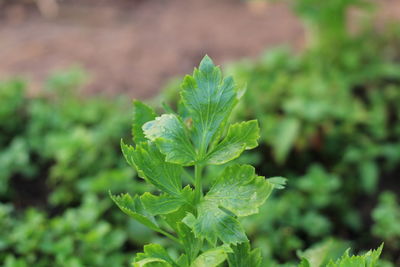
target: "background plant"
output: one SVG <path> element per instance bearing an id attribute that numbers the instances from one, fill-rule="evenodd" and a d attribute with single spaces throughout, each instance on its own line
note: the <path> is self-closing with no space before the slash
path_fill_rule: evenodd
<path id="1" fill-rule="evenodd" d="M 107 265 L 124 266 L 130 261 L 131 255 L 124 252 L 124 247 L 135 247 L 136 243 L 146 242 L 156 237 L 149 232 L 144 231 L 110 208 L 112 202 L 106 197 L 108 189 L 117 190 L 127 189 L 125 185 L 130 180 L 133 192 L 141 192 L 146 186 L 131 179 L 136 175 L 119 156 L 119 148 L 116 144 L 130 124 L 130 116 L 124 112 L 128 105 L 127 101 L 121 99 L 110 102 L 100 98 L 82 98 L 79 89 L 84 85 L 87 75 L 80 69 L 74 68 L 66 71 L 56 73 L 50 77 L 44 86 L 45 90 L 42 94 L 34 97 L 28 96 L 25 82 L 18 79 L 0 82 L 0 211 L 0 262 L 8 267 L 25 266 L 103 266 Z"/>

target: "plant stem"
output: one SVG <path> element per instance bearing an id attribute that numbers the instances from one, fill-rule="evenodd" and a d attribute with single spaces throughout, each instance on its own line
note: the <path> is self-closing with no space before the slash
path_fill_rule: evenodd
<path id="1" fill-rule="evenodd" d="M 203 167 L 201 164 L 195 164 L 195 198 L 196 202 L 199 202 L 201 200 L 203 193 L 202 188 L 202 184 L 201 175 Z"/>
<path id="2" fill-rule="evenodd" d="M 181 245 L 182 245 L 181 241 L 179 239 L 165 231 L 161 229 L 159 229 L 158 232 L 164 235 L 170 239 L 176 242 Z"/>

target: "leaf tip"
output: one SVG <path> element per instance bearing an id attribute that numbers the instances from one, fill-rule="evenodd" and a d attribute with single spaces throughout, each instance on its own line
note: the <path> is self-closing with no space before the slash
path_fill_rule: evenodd
<path id="1" fill-rule="evenodd" d="M 213 70 L 211 69 L 215 67 L 215 66 L 211 58 L 206 54 L 201 61 L 199 66 L 199 70 L 202 71 L 208 71 Z"/>
<path id="2" fill-rule="evenodd" d="M 271 177 L 273 178 L 268 178 L 267 181 L 273 185 L 274 189 L 284 189 L 287 183 L 287 179 L 283 177 Z"/>

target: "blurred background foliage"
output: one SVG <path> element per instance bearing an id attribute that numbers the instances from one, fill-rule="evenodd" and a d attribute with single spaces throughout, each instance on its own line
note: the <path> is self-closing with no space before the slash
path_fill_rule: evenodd
<path id="1" fill-rule="evenodd" d="M 236 61 L 225 66 L 225 70 L 234 77 L 239 87 L 247 89 L 242 102 L 234 111 L 236 120 L 257 118 L 261 125 L 262 135 L 259 147 L 240 160 L 255 164 L 260 175 L 268 177 L 279 175 L 289 178 L 287 189 L 275 193 L 258 214 L 243 221 L 254 245 L 262 250 L 264 257 L 264 266 L 290 266 L 302 255 L 317 254 L 321 263 L 339 256 L 350 246 L 357 252 L 377 247 L 381 242 L 385 242 L 381 266 L 400 266 L 400 184 L 398 180 L 400 171 L 400 26 L 396 24 L 377 30 L 372 21 L 374 7 L 371 2 L 359 0 L 291 0 L 288 4 L 304 23 L 307 35 L 306 46 L 301 52 L 295 52 L 289 46 L 268 50 L 257 59 Z M 31 97 L 24 80 L 12 79 L 0 81 L 0 263 L 6 267 L 45 266 L 128 266 L 136 251 L 145 243 L 166 241 L 120 213 L 107 196 L 109 191 L 139 193 L 148 189 L 124 161 L 119 146 L 120 137 L 128 140 L 132 110 L 128 98 L 84 97 L 81 91 L 88 80 L 88 74 L 81 68 L 73 68 L 52 74 L 46 81 L 40 94 Z M 159 96 L 149 102 L 159 108 L 160 99 L 166 100 L 165 106 L 180 107 L 176 100 L 180 79 L 170 81 Z M 350 31 L 347 14 L 354 7 L 364 12 L 362 20 L 353 23 L 357 31 Z M 222 168 L 214 167 L 207 170 L 207 176 L 215 176 Z"/>

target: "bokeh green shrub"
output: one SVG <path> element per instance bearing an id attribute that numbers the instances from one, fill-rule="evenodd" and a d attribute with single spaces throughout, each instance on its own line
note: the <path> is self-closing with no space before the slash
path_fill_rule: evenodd
<path id="1" fill-rule="evenodd" d="M 11 267 L 26 266 L 126 266 L 133 256 L 128 249 L 154 238 L 149 231 L 144 231 L 112 208 L 111 200 L 107 196 L 108 190 L 140 192 L 146 188 L 143 184 L 134 180 L 135 172 L 126 165 L 120 154 L 119 143 L 121 136 L 128 136 L 131 122 L 128 100 L 120 99 L 109 101 L 104 98 L 82 98 L 80 90 L 88 76 L 81 70 L 77 68 L 56 73 L 48 79 L 41 94 L 36 96 L 28 96 L 26 83 L 18 79 L 0 82 L 0 260 L 1 266 Z"/>

